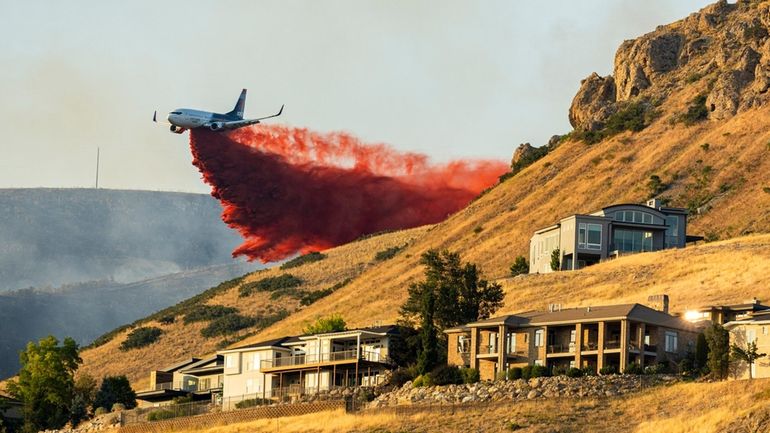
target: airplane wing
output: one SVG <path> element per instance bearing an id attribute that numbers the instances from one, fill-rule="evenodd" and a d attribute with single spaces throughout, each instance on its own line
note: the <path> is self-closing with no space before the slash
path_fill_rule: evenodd
<path id="1" fill-rule="evenodd" d="M 259 118 L 253 119 L 246 119 L 235 121 L 224 122 L 222 125 L 222 129 L 235 129 L 259 123 L 263 120 L 277 117 L 281 115 L 284 107 L 284 104 L 276 114 Z"/>

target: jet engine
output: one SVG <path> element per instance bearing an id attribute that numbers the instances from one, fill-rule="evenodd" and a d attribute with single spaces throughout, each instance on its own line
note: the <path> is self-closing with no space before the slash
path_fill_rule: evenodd
<path id="1" fill-rule="evenodd" d="M 216 131 L 220 130 L 224 127 L 224 123 L 220 122 L 214 122 L 210 124 L 209 127 L 212 131 Z"/>
<path id="2" fill-rule="evenodd" d="M 182 134 L 185 130 L 186 129 L 175 125 L 171 125 L 170 127 L 170 131 L 177 134 Z"/>

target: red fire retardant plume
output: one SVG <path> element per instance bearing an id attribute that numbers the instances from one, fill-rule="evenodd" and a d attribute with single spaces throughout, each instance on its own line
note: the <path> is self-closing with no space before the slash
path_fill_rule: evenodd
<path id="1" fill-rule="evenodd" d="M 199 130 L 191 131 L 190 142 L 194 163 L 212 189 L 212 196 L 220 200 L 223 207 L 222 220 L 246 239 L 232 254 L 266 262 L 283 259 L 297 252 L 317 251 L 352 241 L 363 235 L 382 231 L 408 228 L 438 222 L 465 206 L 484 189 L 495 183 L 509 167 L 500 161 L 457 161 L 432 166 L 424 155 L 398 152 L 384 144 L 368 145 L 345 133 L 321 134 L 304 129 L 279 126 L 254 126 L 227 133 Z"/>

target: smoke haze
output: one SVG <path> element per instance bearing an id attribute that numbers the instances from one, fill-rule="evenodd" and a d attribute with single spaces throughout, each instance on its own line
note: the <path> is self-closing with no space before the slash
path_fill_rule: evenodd
<path id="1" fill-rule="evenodd" d="M 223 203 L 223 221 L 242 235 L 245 241 L 232 253 L 267 262 L 282 259 L 294 253 L 325 249 L 351 241 L 363 235 L 439 222 L 466 205 L 484 189 L 494 184 L 499 176 L 508 170 L 507 164 L 499 161 L 456 161 L 432 166 L 425 155 L 398 152 L 384 144 L 365 144 L 345 133 L 317 133 L 306 129 L 281 126 L 255 126 L 225 134 L 196 129 L 190 136 L 193 163 L 201 172 L 206 183 L 212 186 L 212 195 Z"/>

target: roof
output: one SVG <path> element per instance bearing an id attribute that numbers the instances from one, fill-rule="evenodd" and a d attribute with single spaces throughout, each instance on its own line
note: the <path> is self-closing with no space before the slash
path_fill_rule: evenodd
<path id="1" fill-rule="evenodd" d="M 750 316 L 746 318 L 733 321 L 729 322 L 724 325 L 725 328 L 730 329 L 736 326 L 745 325 L 759 325 L 770 324 L 770 309 L 765 311 L 761 311 L 755 312 Z"/>
<path id="2" fill-rule="evenodd" d="M 345 335 L 355 335 L 363 333 L 384 336 L 390 334 L 398 334 L 398 327 L 395 325 L 383 325 L 381 326 L 377 326 L 358 328 L 343 331 L 304 335 L 299 337 L 299 339 L 304 340 L 312 338 L 324 336 Z"/>
<path id="3" fill-rule="evenodd" d="M 193 357 L 164 368 L 157 371 L 169 373 L 176 371 L 180 369 L 188 366 L 198 362 L 202 359 Z"/>
<path id="4" fill-rule="evenodd" d="M 716 309 L 716 310 L 751 311 L 759 311 L 770 310 L 770 306 L 764 305 L 756 301 L 751 301 L 738 304 L 715 305 L 703 306 L 695 308 L 693 310 L 699 311 L 703 311 Z"/>
<path id="5" fill-rule="evenodd" d="M 483 320 L 468 324 L 469 327 L 481 327 L 499 325 L 518 326 L 522 327 L 567 324 L 605 320 L 618 320 L 626 318 L 646 323 L 679 329 L 692 329 L 692 325 L 683 320 L 665 313 L 640 304 L 619 304 L 621 305 L 592 306 L 577 308 L 560 309 L 555 311 L 532 311 L 497 317 Z"/>
<path id="6" fill-rule="evenodd" d="M 282 348 L 282 344 L 288 343 L 288 340 L 295 339 L 298 337 L 281 337 L 275 339 L 267 340 L 247 345 L 221 351 L 218 353 L 224 353 L 238 351 L 247 349 L 266 348 Z"/>

